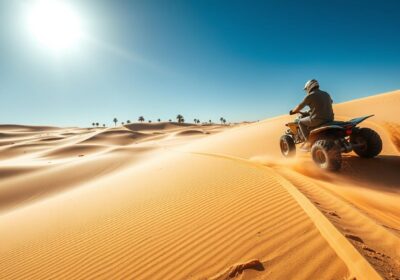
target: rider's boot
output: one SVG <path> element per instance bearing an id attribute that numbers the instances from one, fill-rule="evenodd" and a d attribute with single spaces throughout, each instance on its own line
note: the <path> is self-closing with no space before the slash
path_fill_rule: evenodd
<path id="1" fill-rule="evenodd" d="M 306 141 L 299 147 L 299 151 L 300 150 L 304 152 L 309 152 L 311 149 L 311 144 L 307 141 Z"/>

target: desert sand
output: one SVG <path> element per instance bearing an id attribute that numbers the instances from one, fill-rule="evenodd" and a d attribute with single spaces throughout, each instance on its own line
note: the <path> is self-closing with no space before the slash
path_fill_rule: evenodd
<path id="1" fill-rule="evenodd" d="M 381 135 L 384 147 L 380 156 L 374 159 L 361 159 L 352 153 L 345 155 L 342 169 L 335 173 L 322 171 L 313 165 L 309 154 L 299 154 L 293 159 L 284 159 L 280 154 L 278 140 L 292 116 L 281 116 L 254 123 L 231 126 L 166 123 L 134 124 L 110 128 L 65 128 L 42 126 L 0 125 L 0 279 L 400 279 L 400 116 L 400 90 L 334 105 L 337 119 L 346 119 L 371 114 L 376 114 L 361 125 L 372 128 Z"/>

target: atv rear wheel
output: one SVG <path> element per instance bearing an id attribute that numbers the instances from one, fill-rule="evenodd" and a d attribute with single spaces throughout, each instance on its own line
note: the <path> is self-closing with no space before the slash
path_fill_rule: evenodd
<path id="1" fill-rule="evenodd" d="M 341 151 L 340 147 L 333 140 L 329 139 L 323 139 L 321 140 L 317 140 L 313 145 L 311 151 L 312 156 L 313 160 L 320 168 L 328 170 L 333 171 L 339 170 L 342 162 Z"/>
<path id="2" fill-rule="evenodd" d="M 354 132 L 351 136 L 351 143 L 356 146 L 353 149 L 356 154 L 361 157 L 366 158 L 371 158 L 377 156 L 381 152 L 382 148 L 382 141 L 378 133 L 371 129 L 367 128 L 361 128 Z"/>
<path id="3" fill-rule="evenodd" d="M 292 137 L 288 135 L 283 135 L 280 139 L 280 147 L 282 155 L 286 157 L 291 157 L 295 156 L 296 152 L 296 147 L 294 141 Z"/>

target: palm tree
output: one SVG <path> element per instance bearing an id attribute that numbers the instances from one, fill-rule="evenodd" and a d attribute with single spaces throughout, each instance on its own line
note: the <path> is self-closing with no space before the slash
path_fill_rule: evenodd
<path id="1" fill-rule="evenodd" d="M 222 118 L 221 116 L 220 119 L 221 124 L 223 124 L 224 120 L 223 116 Z"/>
<path id="2" fill-rule="evenodd" d="M 96 121 L 96 126 L 99 127 L 99 123 L 97 122 Z"/>
<path id="3" fill-rule="evenodd" d="M 226 123 L 226 119 L 224 117 L 223 122 L 224 126 Z"/>
<path id="4" fill-rule="evenodd" d="M 138 119 L 139 122 L 144 122 L 145 120 L 143 116 L 140 116 Z"/>
<path id="5" fill-rule="evenodd" d="M 159 118 L 156 120 L 159 122 L 161 122 L 161 119 Z"/>
<path id="6" fill-rule="evenodd" d="M 210 125 L 212 122 L 212 120 L 209 120 Z"/>
<path id="7" fill-rule="evenodd" d="M 93 121 L 92 126 L 95 126 L 95 123 Z"/>
<path id="8" fill-rule="evenodd" d="M 152 121 L 150 120 L 147 122 L 152 123 Z"/>
<path id="9" fill-rule="evenodd" d="M 104 125 L 103 123 L 103 127 L 106 127 L 105 123 Z"/>
<path id="10" fill-rule="evenodd" d="M 126 123 L 129 124 L 132 122 L 129 120 L 127 120 Z"/>
<path id="11" fill-rule="evenodd" d="M 200 124 L 200 120 L 198 118 L 197 120 L 197 124 Z"/>
<path id="12" fill-rule="evenodd" d="M 118 119 L 116 118 L 114 118 L 113 121 L 115 123 L 115 127 L 118 121 Z"/>
<path id="13" fill-rule="evenodd" d="M 124 125 L 126 123 L 122 122 L 121 124 Z"/>
<path id="14" fill-rule="evenodd" d="M 183 123 L 184 121 L 184 117 L 180 114 L 178 114 L 176 118 L 178 121 L 178 123 Z"/>
<path id="15" fill-rule="evenodd" d="M 196 118 L 193 120 L 196 125 L 197 123 L 197 119 Z"/>
<path id="16" fill-rule="evenodd" d="M 170 120 L 169 118 L 169 122 L 172 122 L 171 118 Z"/>

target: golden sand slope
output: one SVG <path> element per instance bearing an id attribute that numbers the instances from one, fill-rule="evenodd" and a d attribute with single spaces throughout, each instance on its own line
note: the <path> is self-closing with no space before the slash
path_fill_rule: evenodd
<path id="1" fill-rule="evenodd" d="M 6 125 L 0 125 L 0 179 L 2 179 L 0 187 L 0 211 L 7 210 L 23 205 L 70 188 L 78 187 L 91 180 L 106 176 L 142 161 L 153 155 L 162 148 L 182 144 L 194 139 L 190 131 L 196 131 L 195 138 L 200 138 L 227 128 L 229 126 L 195 126 L 186 124 L 168 123 L 158 123 L 156 124 L 132 124 L 122 127 L 105 129 L 101 128 L 94 129 L 41 127 Z M 187 138 L 175 136 L 189 131 Z"/>
<path id="2" fill-rule="evenodd" d="M 334 279 L 347 276 L 347 268 L 321 236 L 311 221 L 291 196 L 278 182 L 274 173 L 237 162 L 216 157 L 190 154 L 168 154 L 162 158 L 88 184 L 84 187 L 8 213 L 2 216 L 2 223 L 7 225 L 7 229 L 2 231 L 2 240 L 8 241 L 1 249 L 2 277 L 41 278 L 45 277 L 66 278 L 77 276 L 86 279 L 126 277 L 136 279 L 195 279 L 223 275 L 230 266 L 256 258 L 262 261 L 266 274 L 276 278 L 296 275 L 301 279 L 309 279 L 324 274 Z M 308 262 L 299 262 L 302 258 Z"/>
<path id="3" fill-rule="evenodd" d="M 380 132 L 384 143 L 383 154 L 375 159 L 363 160 L 350 153 L 344 160 L 343 169 L 338 173 L 324 173 L 315 167 L 307 154 L 288 160 L 281 158 L 277 142 L 290 116 L 280 117 L 252 124 L 230 128 L 215 126 L 183 126 L 175 124 L 132 124 L 123 128 L 100 129 L 0 126 L 0 279 L 234 279 L 349 279 L 354 276 L 358 279 L 379 279 L 378 273 L 386 279 L 400 278 L 400 198 L 400 156 L 396 142 L 396 130 L 400 123 L 395 114 L 400 105 L 400 91 L 336 105 L 335 111 L 340 119 L 372 113 L 378 115 L 364 123 Z M 367 106 L 368 101 L 374 104 L 373 110 Z"/>

